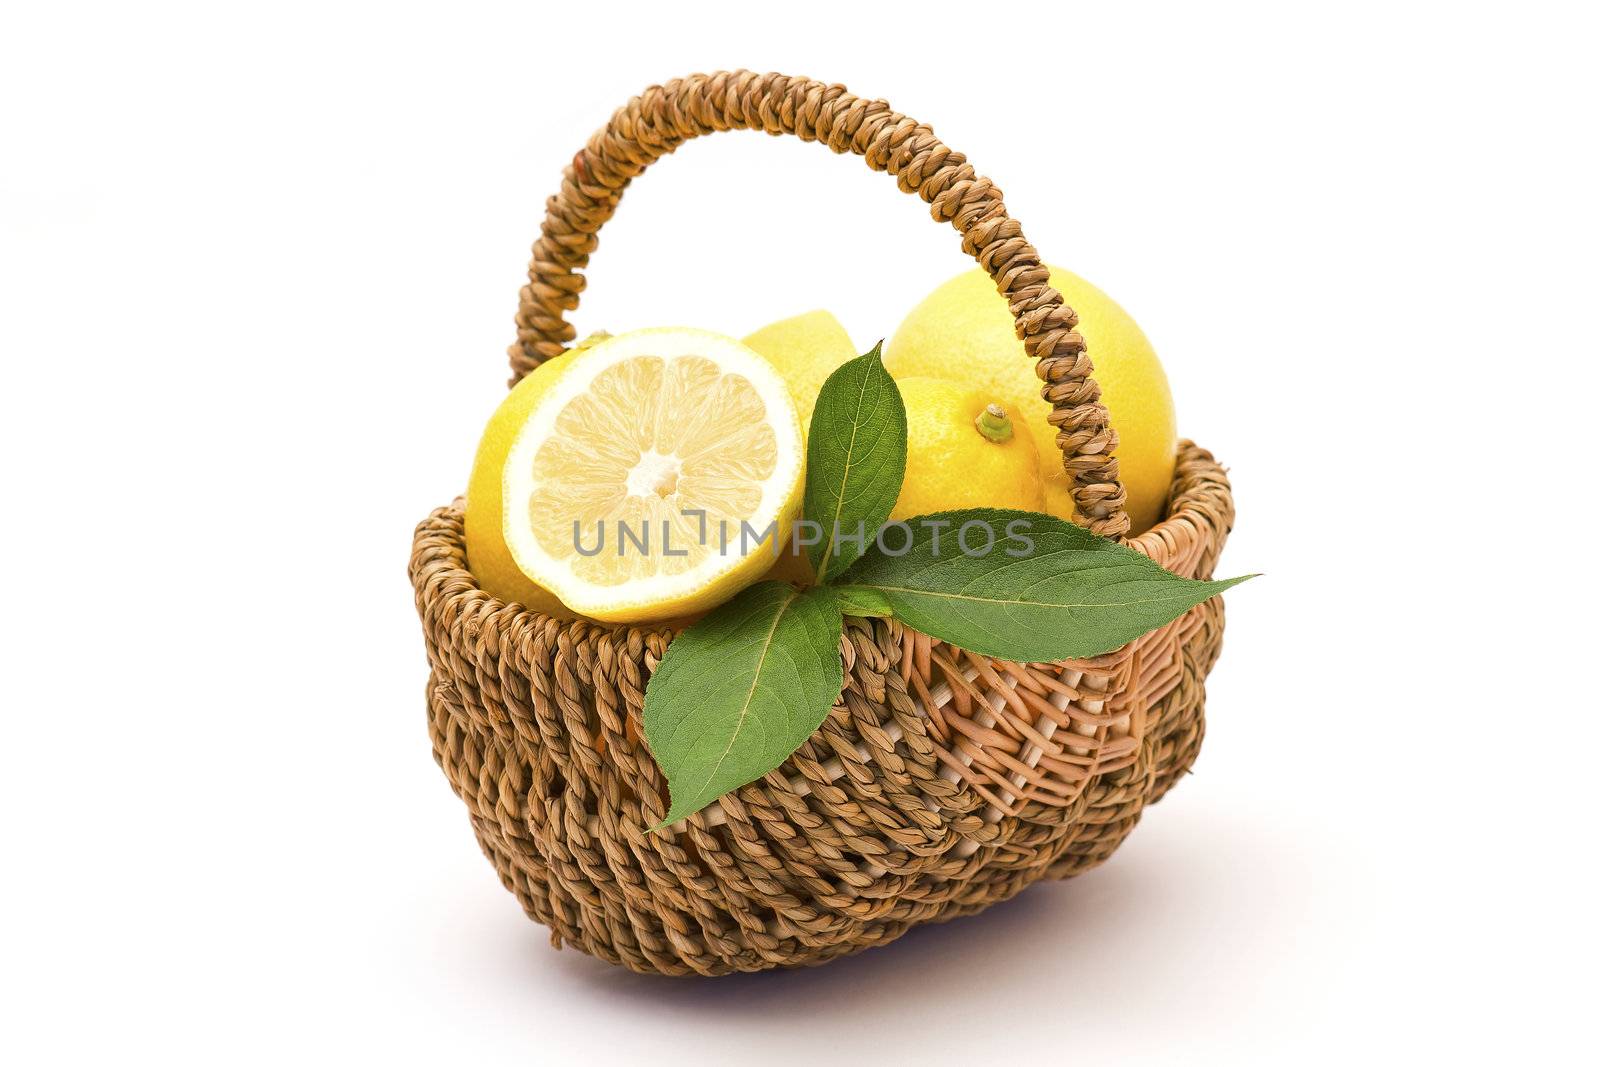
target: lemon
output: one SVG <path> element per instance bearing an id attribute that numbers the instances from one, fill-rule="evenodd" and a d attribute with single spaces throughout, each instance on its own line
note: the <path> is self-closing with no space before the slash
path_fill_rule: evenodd
<path id="1" fill-rule="evenodd" d="M 1001 398 L 1014 409 L 1013 416 L 1035 441 L 1048 512 L 1063 518 L 1073 518 L 1069 486 L 1055 441 L 1055 431 L 1045 421 L 1051 407 L 1040 395 L 1042 384 L 1016 335 L 1009 309 L 984 270 L 972 270 L 941 285 L 910 313 L 889 342 L 884 364 L 894 376 L 924 375 L 959 381 Z M 1133 533 L 1139 533 L 1160 520 L 1174 473 L 1177 436 L 1172 398 L 1163 368 L 1138 324 L 1106 294 L 1075 274 L 1051 267 L 1050 282 L 1079 315 L 1078 329 L 1087 341 L 1095 378 L 1120 440 L 1116 451 Z"/>
<path id="2" fill-rule="evenodd" d="M 817 578 L 806 550 L 803 546 L 797 546 L 792 538 L 783 545 L 777 558 L 767 572 L 762 576 L 762 580 L 771 580 L 782 581 L 798 587 L 808 587 L 817 584 Z"/>
<path id="3" fill-rule="evenodd" d="M 743 343 L 765 357 L 783 378 L 795 403 L 804 429 L 809 429 L 811 415 L 821 388 L 828 376 L 842 364 L 858 355 L 849 336 L 835 317 L 825 310 L 816 310 L 773 323 L 745 337 Z"/>
<path id="4" fill-rule="evenodd" d="M 781 377 L 765 360 L 737 340 L 691 329 L 645 329 L 606 339 L 578 357 L 534 401 L 507 454 L 502 480 L 504 538 L 520 571 L 576 612 L 607 622 L 644 622 L 677 618 L 713 607 L 757 579 L 773 564 L 772 545 L 786 539 L 800 508 L 804 468 L 799 417 Z"/>
<path id="5" fill-rule="evenodd" d="M 1016 431 L 1009 412 L 991 395 L 940 378 L 908 377 L 897 381 L 907 414 L 907 456 L 904 480 L 890 519 L 895 521 L 938 511 L 977 507 L 1012 508 L 1038 512 L 1044 507 L 1036 448 L 1029 434 Z"/>
<path id="6" fill-rule="evenodd" d="M 526 376 L 509 392 L 488 421 L 478 447 L 467 492 L 464 527 L 468 569 L 486 592 L 504 601 L 520 603 L 529 608 L 558 618 L 572 618 L 572 614 L 552 593 L 527 578 L 517 566 L 503 536 L 502 483 L 505 460 L 516 435 L 536 402 L 562 375 L 576 354 L 570 351 L 545 362 Z"/>

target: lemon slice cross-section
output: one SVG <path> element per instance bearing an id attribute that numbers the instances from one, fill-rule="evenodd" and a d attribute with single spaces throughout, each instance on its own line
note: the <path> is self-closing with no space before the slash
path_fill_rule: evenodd
<path id="1" fill-rule="evenodd" d="M 535 404 L 509 450 L 503 475 L 505 539 L 519 569 L 575 611 L 601 621 L 640 622 L 675 618 L 711 608 L 757 579 L 769 568 L 799 512 L 803 486 L 803 446 L 798 414 L 781 378 L 763 358 L 736 340 L 706 331 L 673 328 L 638 330 L 603 341 L 574 358 L 568 370 Z"/>

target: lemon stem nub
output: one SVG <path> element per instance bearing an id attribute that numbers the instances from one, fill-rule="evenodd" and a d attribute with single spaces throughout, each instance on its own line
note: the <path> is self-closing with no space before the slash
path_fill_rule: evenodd
<path id="1" fill-rule="evenodd" d="M 1004 408 L 996 403 L 989 403 L 975 420 L 976 427 L 983 436 L 993 442 L 1004 442 L 1013 436 L 1013 426 Z"/>

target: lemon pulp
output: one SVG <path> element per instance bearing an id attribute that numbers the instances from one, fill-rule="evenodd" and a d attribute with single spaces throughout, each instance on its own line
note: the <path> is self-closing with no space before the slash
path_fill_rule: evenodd
<path id="1" fill-rule="evenodd" d="M 639 330 L 600 342 L 538 400 L 507 456 L 503 482 L 506 542 L 524 575 L 553 592 L 571 609 L 604 621 L 652 621 L 713 607 L 763 575 L 797 515 L 804 475 L 799 417 L 780 377 L 761 357 L 733 339 L 694 329 Z"/>

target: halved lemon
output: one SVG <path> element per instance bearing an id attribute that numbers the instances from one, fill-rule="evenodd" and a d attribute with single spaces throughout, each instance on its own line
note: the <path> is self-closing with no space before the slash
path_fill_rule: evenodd
<path id="1" fill-rule="evenodd" d="M 606 339 L 587 351 L 536 401 L 507 455 L 503 476 L 505 540 L 519 569 L 574 611 L 605 622 L 662 621 L 709 609 L 763 576 L 798 515 L 803 487 L 803 447 L 798 413 L 782 379 L 763 358 L 734 339 L 697 329 L 644 329 Z"/>

